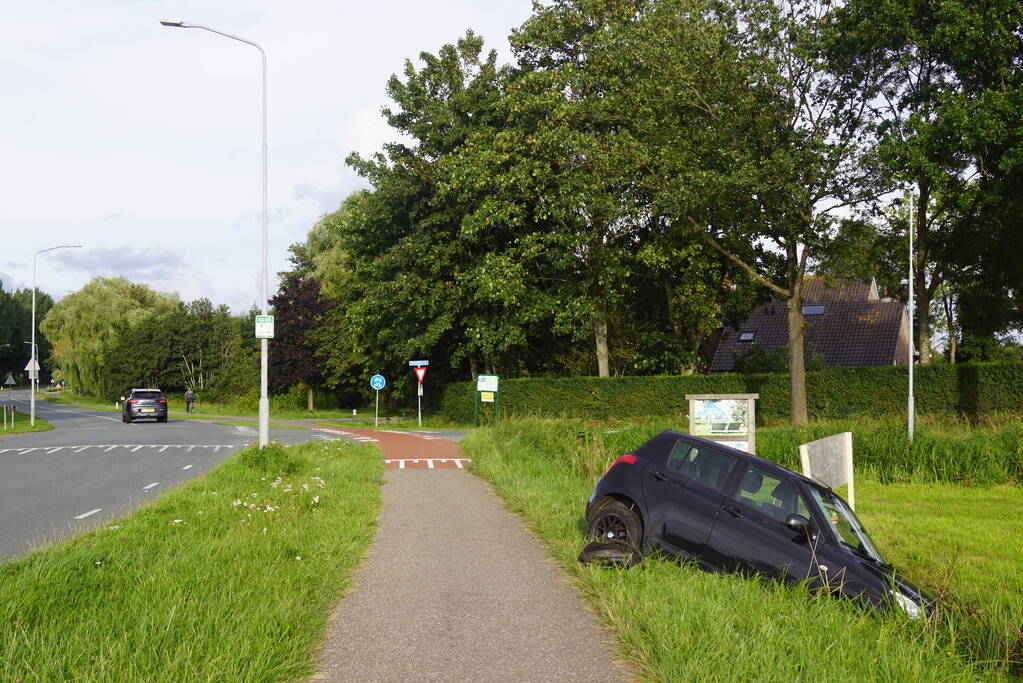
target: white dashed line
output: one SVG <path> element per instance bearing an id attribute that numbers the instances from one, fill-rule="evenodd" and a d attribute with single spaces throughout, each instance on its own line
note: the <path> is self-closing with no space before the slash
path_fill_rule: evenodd
<path id="1" fill-rule="evenodd" d="M 132 449 L 132 452 L 136 452 L 145 446 L 143 445 L 139 445 Z"/>
<path id="2" fill-rule="evenodd" d="M 187 470 L 193 467 L 192 463 L 183 467 L 182 466 L 182 470 Z"/>
<path id="3" fill-rule="evenodd" d="M 99 509 L 94 509 L 74 517 L 74 519 L 78 520 L 83 519 L 97 513 L 103 509 Z"/>
<path id="4" fill-rule="evenodd" d="M 159 485 L 159 482 L 155 482 L 143 487 L 143 490 L 149 490 Z"/>

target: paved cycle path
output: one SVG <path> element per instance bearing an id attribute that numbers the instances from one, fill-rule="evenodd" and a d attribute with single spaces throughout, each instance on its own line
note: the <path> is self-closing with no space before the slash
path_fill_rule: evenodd
<path id="1" fill-rule="evenodd" d="M 409 468 L 386 469 L 381 516 L 372 548 L 356 575 L 354 587 L 336 608 L 322 652 L 316 681 L 629 681 L 629 672 L 614 660 L 614 643 L 536 539 L 481 479 L 457 468 Z M 354 429 L 346 431 L 376 438 L 386 460 L 438 460 L 461 456 L 455 443 L 416 435 Z"/>

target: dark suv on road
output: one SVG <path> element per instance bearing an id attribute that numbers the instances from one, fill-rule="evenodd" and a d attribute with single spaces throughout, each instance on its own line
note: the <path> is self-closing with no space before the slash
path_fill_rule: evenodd
<path id="1" fill-rule="evenodd" d="M 812 588 L 828 590 L 874 606 L 899 608 L 914 617 L 931 613 L 934 604 L 887 563 L 848 504 L 828 487 L 785 468 L 736 449 L 668 429 L 615 461 L 598 482 L 587 504 L 588 537 L 608 542 L 623 542 L 641 551 L 656 549 L 691 560 L 707 570 L 765 574 L 790 581 L 807 581 Z"/>
<path id="2" fill-rule="evenodd" d="M 132 389 L 127 398 L 123 397 L 122 421 L 129 424 L 138 418 L 153 418 L 158 422 L 167 422 L 168 406 L 167 400 L 159 389 L 143 388 Z"/>

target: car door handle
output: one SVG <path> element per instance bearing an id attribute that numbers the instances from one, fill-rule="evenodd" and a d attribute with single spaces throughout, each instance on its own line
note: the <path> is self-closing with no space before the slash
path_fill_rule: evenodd
<path id="1" fill-rule="evenodd" d="M 660 481 L 667 481 L 667 477 L 664 473 L 657 471 L 653 470 L 649 472 L 652 477 Z"/>
<path id="2" fill-rule="evenodd" d="M 724 506 L 724 510 L 733 516 L 737 518 L 743 518 L 743 514 L 738 508 L 731 506 Z"/>

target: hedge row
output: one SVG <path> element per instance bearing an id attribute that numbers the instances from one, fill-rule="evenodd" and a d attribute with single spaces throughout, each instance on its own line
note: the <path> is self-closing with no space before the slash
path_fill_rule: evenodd
<path id="1" fill-rule="evenodd" d="M 501 379 L 500 406 L 502 417 L 513 416 L 559 417 L 593 419 L 682 414 L 689 412 L 685 394 L 730 393 L 759 393 L 758 421 L 789 419 L 789 377 L 785 373 L 755 375 L 722 374 L 718 375 L 600 378 L 593 377 Z M 917 414 L 981 416 L 994 413 L 1023 412 L 1023 364 L 956 365 L 916 366 L 914 390 Z M 806 373 L 808 412 L 812 418 L 827 419 L 904 414 L 907 408 L 908 368 L 889 366 L 874 368 L 832 368 Z M 446 386 L 439 411 L 444 418 L 459 422 L 472 421 L 474 409 L 474 384 L 460 381 Z M 483 404 L 484 416 L 493 414 L 493 404 Z"/>

